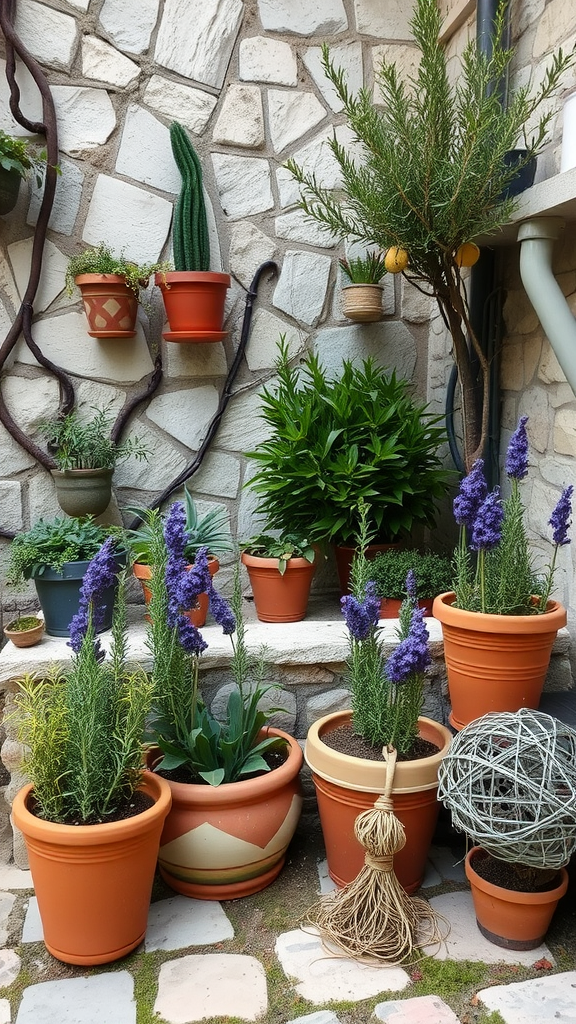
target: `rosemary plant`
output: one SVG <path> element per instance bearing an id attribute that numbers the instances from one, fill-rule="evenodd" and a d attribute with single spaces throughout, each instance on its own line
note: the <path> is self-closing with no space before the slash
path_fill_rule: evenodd
<path id="1" fill-rule="evenodd" d="M 132 456 L 139 460 L 146 460 L 149 452 L 137 437 L 129 438 L 122 442 L 115 441 L 110 435 L 112 420 L 106 415 L 106 410 L 94 408 L 94 416 L 84 423 L 76 409 L 60 419 L 44 421 L 40 424 L 40 430 L 50 446 L 55 449 L 54 456 L 58 469 L 62 471 L 77 469 L 114 469 L 116 464 Z"/>

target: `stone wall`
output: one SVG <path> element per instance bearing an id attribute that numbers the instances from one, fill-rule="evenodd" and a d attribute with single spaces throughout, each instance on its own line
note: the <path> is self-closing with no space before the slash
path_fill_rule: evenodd
<path id="1" fill-rule="evenodd" d="M 293 355 L 311 346 L 332 370 L 346 357 L 358 360 L 369 354 L 415 381 L 417 391 L 442 409 L 450 362 L 444 330 L 433 305 L 406 281 L 386 278 L 383 322 L 355 327 L 342 317 L 336 249 L 296 208 L 297 188 L 283 165 L 292 156 L 330 186 L 338 179 L 326 141 L 335 127 L 339 139 L 349 139 L 337 100 L 320 67 L 320 44 L 328 39 L 336 61 L 348 69 L 351 88 L 374 85 L 374 64 L 384 52 L 409 70 L 415 56 L 408 28 L 411 4 L 390 0 L 184 0 L 17 0 L 16 29 L 46 70 L 57 109 L 62 168 L 46 246 L 42 281 L 35 303 L 35 339 L 48 357 L 72 374 L 81 408 L 108 403 L 113 415 L 141 386 L 160 350 L 165 374 L 159 391 L 134 417 L 129 428 L 154 452 L 149 464 L 129 460 L 115 472 L 115 499 L 104 519 L 119 522 L 122 506 L 152 500 L 193 459 L 210 420 L 239 339 L 247 287 L 261 262 L 274 258 L 280 271 L 261 280 L 245 362 L 219 432 L 192 486 L 202 510 L 217 504 L 228 509 L 232 536 L 244 538 L 255 532 L 254 497 L 242 487 L 250 473 L 243 454 L 262 438 L 258 392 L 272 376 L 278 338 L 285 333 Z M 234 282 L 228 297 L 225 344 L 178 345 L 162 342 L 163 305 L 157 289 L 151 290 L 134 340 L 100 342 L 89 337 L 78 297 L 63 292 L 66 257 L 102 240 L 138 261 L 170 257 L 170 224 L 180 179 L 170 151 L 168 127 L 173 118 L 186 126 L 201 157 L 210 211 L 213 268 L 230 270 Z M 535 474 L 531 524 L 538 542 L 544 533 L 547 513 L 569 473 L 576 446 L 576 406 L 517 281 L 517 250 L 509 249 L 502 260 L 509 293 L 503 375 L 505 434 L 525 407 L 532 413 L 530 437 Z M 0 528 L 16 531 L 58 511 L 51 477 L 0 428 Z M 576 32 L 576 15 L 564 0 L 512 2 L 513 35 L 519 51 L 514 79 L 524 81 L 535 58 L 539 76 L 547 54 L 560 43 L 571 46 Z M 0 330 L 7 330 L 25 288 L 40 194 L 31 185 L 23 189 L 15 212 L 3 218 L 0 272 Z M 8 406 L 24 429 L 35 439 L 39 421 L 57 411 L 58 387 L 20 341 L 2 387 Z M 537 177 L 547 177 L 558 171 L 561 114 L 552 121 L 553 142 L 539 160 Z M 23 110 L 31 118 L 41 117 L 39 95 L 28 73 L 19 74 Z M 576 253 L 566 250 L 559 256 L 566 293 L 576 291 Z M 576 606 L 570 550 L 566 552 L 559 581 L 564 598 Z M 0 85 L 0 126 L 16 134 L 27 134 L 10 118 L 6 81 Z M 474 30 L 473 13 L 447 41 L 454 58 Z M 465 6 L 458 0 L 442 0 L 450 17 Z M 5 607 L 13 606 L 13 596 L 4 594 Z M 566 90 L 576 82 L 571 71 Z M 561 98 L 550 102 L 560 112 Z"/>

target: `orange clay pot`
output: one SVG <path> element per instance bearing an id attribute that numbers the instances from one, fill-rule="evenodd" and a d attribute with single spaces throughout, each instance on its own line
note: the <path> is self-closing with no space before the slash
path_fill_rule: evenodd
<path id="1" fill-rule="evenodd" d="M 312 772 L 325 844 L 330 877 L 341 887 L 355 878 L 364 864 L 364 849 L 354 835 L 354 823 L 359 813 L 372 807 L 384 789 L 385 763 L 349 756 L 332 749 L 322 741 L 322 735 L 351 721 L 351 710 L 328 714 L 314 723 L 308 731 L 304 756 Z M 436 824 L 439 808 L 436 797 L 438 785 L 438 768 L 449 747 L 451 735 L 447 728 L 422 716 L 419 720 L 419 735 L 440 747 L 438 753 L 424 759 L 396 763 L 392 794 L 395 814 L 405 827 L 407 845 L 394 856 L 394 871 L 406 892 L 411 893 L 418 889 L 422 881 L 429 849 Z"/>
<path id="2" fill-rule="evenodd" d="M 208 594 L 204 593 L 198 596 L 196 608 L 190 610 L 185 613 L 192 624 L 198 628 L 203 627 L 206 623 L 207 615 L 209 607 L 209 599 Z M 151 592 L 148 582 L 152 577 L 152 567 L 138 562 L 133 563 L 133 575 L 138 578 L 141 584 L 146 604 L 149 605 L 151 598 Z M 219 560 L 213 556 L 209 556 L 208 561 L 208 567 L 211 577 L 215 575 L 219 568 Z M 191 570 L 193 562 L 187 567 Z"/>
<path id="3" fill-rule="evenodd" d="M 87 273 L 79 275 L 74 280 L 81 292 L 84 308 L 89 324 L 88 335 L 97 338 L 107 338 L 111 337 L 124 338 L 133 337 L 136 333 L 136 324 L 138 301 L 136 294 L 126 283 L 125 279 L 119 275 Z"/>
<path id="4" fill-rule="evenodd" d="M 342 545 L 334 545 L 334 552 L 339 583 L 341 594 L 345 595 L 349 593 L 349 580 L 351 567 L 354 555 L 357 549 L 355 547 Z M 403 546 L 399 543 L 385 543 L 383 544 L 369 544 L 365 550 L 365 553 L 368 560 L 374 559 L 378 553 L 390 550 L 398 550 Z"/>
<path id="5" fill-rule="evenodd" d="M 64 825 L 46 821 L 33 815 L 28 808 L 33 789 L 30 783 L 17 793 L 12 806 L 13 822 L 24 834 L 47 949 L 54 957 L 68 964 L 95 965 L 119 959 L 139 945 L 144 938 L 161 830 L 171 802 L 170 788 L 165 780 L 146 771 L 141 788 L 155 800 L 154 805 L 137 816 L 115 822 L 91 825 Z"/>
<path id="6" fill-rule="evenodd" d="M 379 614 L 380 618 L 398 618 L 400 608 L 402 601 L 397 599 L 389 598 L 382 598 L 381 601 Z M 432 616 L 432 611 L 433 599 L 424 599 L 418 601 L 418 607 L 422 609 L 425 616 Z"/>
<path id="7" fill-rule="evenodd" d="M 252 589 L 258 620 L 266 622 L 293 622 L 302 620 L 306 614 L 311 584 L 317 565 L 299 557 L 293 557 L 288 560 L 284 574 L 280 574 L 278 567 L 280 561 L 276 558 L 268 558 L 256 556 L 243 552 L 240 559 L 247 569 Z"/>
<path id="8" fill-rule="evenodd" d="M 525 616 L 485 614 L 454 608 L 455 593 L 449 592 L 435 597 L 432 613 L 442 624 L 449 693 L 452 709 L 448 720 L 457 731 L 477 718 L 489 712 L 515 712 L 524 706 L 537 710 L 557 631 L 567 623 L 566 611 L 559 602 L 549 601 L 546 613 Z"/>
<path id="9" fill-rule="evenodd" d="M 173 342 L 208 342 L 222 341 L 226 335 L 222 332 L 226 294 L 231 282 L 230 275 L 223 273 L 191 271 L 156 272 L 155 283 L 161 289 L 170 330 L 162 335 L 165 340 Z"/>
<path id="10" fill-rule="evenodd" d="M 480 877 L 474 869 L 474 860 L 485 853 L 480 847 L 473 847 L 466 856 L 465 869 L 471 888 L 478 928 L 487 939 L 498 946 L 515 950 L 532 950 L 542 943 L 550 924 L 558 902 L 566 892 L 568 884 L 568 873 L 564 867 L 559 870 L 559 884 L 552 890 L 536 893 L 516 892 L 493 884 Z"/>
<path id="11" fill-rule="evenodd" d="M 288 745 L 288 758 L 282 765 L 258 777 L 218 786 L 169 782 L 173 804 L 162 833 L 159 857 L 160 873 L 169 886 L 183 895 L 206 900 L 233 899 L 258 892 L 270 884 L 278 875 L 284 863 L 287 849 L 299 819 L 302 803 L 299 773 L 302 763 L 302 752 L 297 740 L 280 730 L 269 727 L 260 734 L 284 737 Z"/>

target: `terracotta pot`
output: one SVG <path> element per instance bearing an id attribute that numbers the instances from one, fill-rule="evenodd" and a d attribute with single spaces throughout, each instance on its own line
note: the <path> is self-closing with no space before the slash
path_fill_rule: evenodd
<path id="1" fill-rule="evenodd" d="M 566 892 L 568 884 L 568 873 L 564 867 L 559 870 L 559 884 L 553 889 L 545 892 L 531 893 L 512 891 L 493 884 L 480 877 L 474 869 L 474 861 L 486 852 L 479 847 L 473 847 L 466 856 L 465 869 L 471 888 L 478 927 L 486 939 L 499 946 L 515 950 L 532 950 L 542 943 L 550 924 L 558 902 Z"/>
<path id="2" fill-rule="evenodd" d="M 349 591 L 349 579 L 352 561 L 357 549 L 355 547 L 342 545 L 334 545 L 334 551 L 341 594 L 346 595 Z M 386 543 L 384 544 L 371 544 L 366 549 L 366 557 L 370 560 L 375 558 L 378 553 L 389 550 L 398 550 L 402 548 L 402 543 Z"/>
<path id="3" fill-rule="evenodd" d="M 0 215 L 5 215 L 11 212 L 15 207 L 18 197 L 22 178 L 18 171 L 14 168 L 8 169 L 0 167 Z"/>
<path id="4" fill-rule="evenodd" d="M 453 727 L 458 730 L 477 718 L 489 712 L 514 712 L 523 707 L 538 708 L 554 642 L 558 629 L 566 625 L 567 616 L 562 604 L 549 600 L 547 612 L 538 615 L 508 616 L 465 611 L 454 607 L 455 593 L 449 592 L 436 597 L 433 606 L 433 614 L 442 624 L 449 693 L 452 709 L 449 719 Z"/>
<path id="5" fill-rule="evenodd" d="M 81 517 L 89 515 L 98 516 L 104 512 L 110 503 L 111 495 L 113 469 L 98 469 L 50 470 L 55 483 L 57 499 L 61 509 L 69 515 L 75 517 Z"/>
<path id="6" fill-rule="evenodd" d="M 398 618 L 400 607 L 403 601 L 391 598 L 382 598 L 380 608 L 380 618 Z M 432 611 L 433 599 L 424 599 L 418 601 L 418 607 L 423 610 L 425 616 L 432 616 Z"/>
<path id="7" fill-rule="evenodd" d="M 198 596 L 197 604 L 194 609 L 189 610 L 185 613 L 192 624 L 198 628 L 203 627 L 206 623 L 207 615 L 209 607 L 209 599 L 208 594 L 204 593 Z M 152 577 L 152 567 L 138 562 L 133 563 L 133 575 L 138 578 L 141 584 L 146 604 L 149 605 L 151 598 L 151 592 L 148 582 Z M 209 556 L 208 561 L 208 567 L 211 577 L 215 575 L 221 565 L 215 556 Z M 193 562 L 187 568 L 191 570 Z"/>
<path id="8" fill-rule="evenodd" d="M 244 552 L 240 555 L 242 563 L 246 566 L 250 579 L 258 620 L 266 622 L 293 622 L 302 620 L 306 614 L 311 584 L 317 564 L 308 562 L 305 558 L 293 557 L 288 560 L 284 574 L 280 574 L 278 567 L 280 561 L 275 558 L 267 558 L 256 556 Z"/>
<path id="9" fill-rule="evenodd" d="M 223 340 L 226 335 L 222 330 L 226 293 L 231 283 L 229 274 L 208 272 L 184 271 L 156 272 L 155 283 L 161 289 L 170 330 L 162 335 L 165 340 L 176 342 L 214 342 Z"/>
<path id="10" fill-rule="evenodd" d="M 33 788 L 29 784 L 17 793 L 12 806 L 13 821 L 24 835 L 47 948 L 54 957 L 67 963 L 85 965 L 105 963 L 121 958 L 140 944 L 144 937 L 161 831 L 171 800 L 170 788 L 164 780 L 146 771 L 142 787 L 155 801 L 154 805 L 137 816 L 115 822 L 92 825 L 61 825 L 38 818 L 28 810 Z"/>
<path id="11" fill-rule="evenodd" d="M 44 620 L 38 619 L 38 625 L 25 630 L 16 630 L 12 628 L 16 620 L 14 620 L 5 627 L 3 631 L 6 637 L 18 648 L 26 648 L 35 645 L 41 641 L 45 628 Z"/>
<path id="12" fill-rule="evenodd" d="M 382 295 L 383 287 L 379 284 L 350 284 L 342 288 L 344 316 L 356 322 L 375 322 L 381 320 L 383 315 L 382 304 Z"/>
<path id="13" fill-rule="evenodd" d="M 289 756 L 281 766 L 259 777 L 217 786 L 169 782 L 172 798 L 172 808 L 166 820 L 161 839 L 159 865 L 162 878 L 176 891 L 190 897 L 210 900 L 233 899 L 260 891 L 277 877 L 284 863 L 287 849 L 299 819 L 302 802 L 299 774 L 302 763 L 302 752 L 297 740 L 278 729 L 270 728 L 262 731 L 262 735 L 282 736 L 288 743 Z"/>
<path id="14" fill-rule="evenodd" d="M 124 338 L 133 337 L 136 333 L 136 321 L 138 305 L 137 295 L 126 283 L 125 279 L 119 275 L 86 273 L 75 277 L 75 282 L 81 292 L 84 308 L 89 324 L 88 335 L 97 338 Z"/>
<path id="15" fill-rule="evenodd" d="M 351 721 L 351 711 L 345 710 L 322 717 L 310 727 L 306 741 L 304 757 L 312 772 L 324 838 L 330 876 L 341 887 L 356 877 L 364 863 L 364 851 L 354 835 L 354 823 L 359 813 L 372 807 L 377 797 L 384 789 L 385 763 L 349 756 L 332 749 L 321 740 L 323 735 Z M 436 795 L 438 786 L 438 768 L 449 747 L 451 735 L 447 728 L 423 716 L 419 720 L 419 735 L 440 747 L 438 753 L 423 759 L 397 763 L 392 794 L 395 814 L 405 827 L 407 845 L 394 856 L 394 870 L 405 891 L 412 894 L 420 886 L 439 811 Z"/>

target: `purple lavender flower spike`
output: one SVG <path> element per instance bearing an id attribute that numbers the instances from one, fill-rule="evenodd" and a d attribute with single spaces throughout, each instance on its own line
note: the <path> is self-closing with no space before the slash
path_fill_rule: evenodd
<path id="1" fill-rule="evenodd" d="M 417 600 L 417 582 L 414 570 L 410 569 L 406 575 L 405 588 L 408 597 L 414 604 Z"/>
<path id="2" fill-rule="evenodd" d="M 472 529 L 472 535 L 470 544 L 471 550 L 490 550 L 497 546 L 501 539 L 504 511 L 500 496 L 500 488 L 496 487 L 486 497 L 478 510 Z"/>
<path id="3" fill-rule="evenodd" d="M 455 519 L 458 524 L 464 526 L 471 532 L 477 512 L 487 494 L 487 485 L 484 475 L 484 463 L 483 459 L 477 459 L 474 463 L 470 472 L 462 481 L 459 492 L 453 503 L 453 510 Z"/>
<path id="4" fill-rule="evenodd" d="M 178 635 L 181 646 L 188 654 L 199 656 L 207 648 L 208 644 L 199 631 L 184 614 L 179 614 L 177 621 Z"/>
<path id="5" fill-rule="evenodd" d="M 341 606 L 348 629 L 355 640 L 363 640 L 367 639 L 373 627 L 378 623 L 380 606 L 380 601 L 375 592 L 375 585 L 373 581 L 366 583 L 364 600 L 360 602 L 352 595 L 347 595 L 341 599 Z"/>
<path id="6" fill-rule="evenodd" d="M 429 635 L 424 620 L 423 610 L 419 608 L 413 608 L 409 631 L 407 636 L 395 649 L 386 663 L 385 672 L 388 680 L 398 686 L 405 683 L 411 676 L 422 673 L 431 662 L 428 643 Z"/>
<path id="7" fill-rule="evenodd" d="M 507 451 L 506 460 L 506 472 L 509 477 L 520 480 L 526 477 L 528 472 L 528 440 L 526 430 L 526 424 L 528 420 L 528 416 L 524 414 L 520 419 L 517 427 L 510 440 Z"/>
<path id="8" fill-rule="evenodd" d="M 236 620 L 233 612 L 225 598 L 217 592 L 212 583 L 209 590 L 210 610 L 215 620 L 222 628 L 224 635 L 232 635 L 236 629 Z"/>
<path id="9" fill-rule="evenodd" d="M 185 527 L 186 520 L 184 506 L 182 502 L 174 502 L 170 507 L 164 526 L 164 536 L 169 555 L 175 558 L 184 560 L 184 551 L 187 537 Z"/>
<path id="10" fill-rule="evenodd" d="M 187 609 L 195 606 L 197 599 L 200 594 L 209 592 L 212 585 L 211 577 L 208 566 L 207 548 L 203 547 L 198 550 L 192 567 L 188 568 L 186 562 L 182 566 L 177 585 L 177 595 L 180 606 Z"/>
<path id="11" fill-rule="evenodd" d="M 69 627 L 70 633 L 70 640 L 68 644 L 77 655 L 83 640 L 87 633 L 91 609 L 93 626 L 96 633 L 101 627 L 104 617 L 104 608 L 102 604 L 102 597 L 105 591 L 114 584 L 117 571 L 117 561 L 114 548 L 114 541 L 110 536 L 89 563 L 81 585 L 78 612 L 74 615 Z M 97 660 L 103 660 L 104 654 L 97 640 L 94 647 Z"/>
<path id="12" fill-rule="evenodd" d="M 564 489 L 561 496 L 554 509 L 548 523 L 552 526 L 554 544 L 561 546 L 571 543 L 570 539 L 567 535 L 571 523 L 573 486 L 571 485 Z"/>

